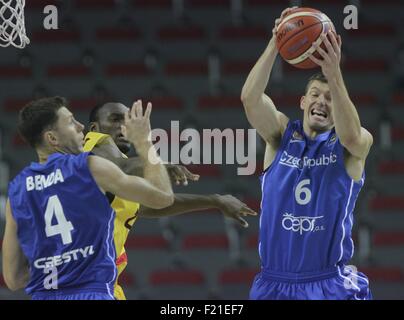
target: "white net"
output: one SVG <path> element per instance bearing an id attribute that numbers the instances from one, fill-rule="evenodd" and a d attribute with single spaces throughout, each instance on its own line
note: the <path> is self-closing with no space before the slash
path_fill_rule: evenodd
<path id="1" fill-rule="evenodd" d="M 24 13 L 25 0 L 0 0 L 0 46 L 5 47 L 12 45 L 18 48 L 24 48 L 30 42 L 26 34 L 25 28 Z"/>

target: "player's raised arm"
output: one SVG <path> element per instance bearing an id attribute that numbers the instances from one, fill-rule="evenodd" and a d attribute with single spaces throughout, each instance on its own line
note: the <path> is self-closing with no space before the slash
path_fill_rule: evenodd
<path id="1" fill-rule="evenodd" d="M 365 128 L 361 127 L 359 116 L 355 107 L 350 98 L 344 82 L 340 67 L 341 51 L 341 36 L 336 37 L 333 32 L 329 32 L 328 35 L 322 35 L 323 41 L 326 47 L 327 51 L 323 50 L 319 45 L 315 46 L 323 60 L 316 59 L 313 55 L 309 58 L 322 67 L 322 71 L 328 81 L 332 102 L 332 113 L 336 132 L 343 146 L 354 156 L 360 159 L 365 160 L 368 154 L 373 141 L 373 137 Z"/>
<path id="2" fill-rule="evenodd" d="M 273 29 L 273 35 L 267 47 L 249 74 L 241 92 L 241 99 L 248 119 L 250 123 L 258 132 L 265 141 L 271 144 L 276 141 L 279 141 L 286 127 L 289 120 L 285 115 L 277 110 L 272 100 L 264 93 L 267 86 L 274 63 L 278 53 L 276 46 L 276 30 L 281 20 L 292 8 L 288 8 L 283 11 L 280 18 L 275 20 L 275 25 Z"/>
<path id="3" fill-rule="evenodd" d="M 26 286 L 29 280 L 29 272 L 28 261 L 24 255 L 19 243 L 17 235 L 17 226 L 12 214 L 9 200 L 7 200 L 6 207 L 6 224 L 2 247 L 2 269 L 4 280 L 8 288 L 13 291 L 23 288 Z"/>
<path id="4" fill-rule="evenodd" d="M 149 103 L 143 116 L 142 102 L 139 99 L 133 106 L 129 114 L 126 115 L 125 124 L 129 141 L 134 144 L 138 153 L 144 164 L 144 179 L 142 178 L 127 175 L 117 166 L 108 160 L 97 157 L 89 157 L 89 163 L 90 169 L 97 183 L 103 190 L 108 191 L 122 198 L 140 203 L 152 208 L 158 209 L 166 207 L 172 204 L 174 199 L 170 181 L 166 169 L 159 158 L 155 149 L 150 139 L 151 133 L 150 122 L 151 104 Z"/>
<path id="5" fill-rule="evenodd" d="M 95 180 L 100 188 L 122 198 L 130 201 L 137 202 L 148 207 L 155 209 L 162 209 L 173 204 L 173 194 L 171 188 L 159 187 L 154 184 L 156 176 L 155 174 L 150 180 L 145 174 L 145 178 L 127 175 L 116 165 L 110 161 L 97 156 L 89 156 L 88 160 L 90 170 Z"/>

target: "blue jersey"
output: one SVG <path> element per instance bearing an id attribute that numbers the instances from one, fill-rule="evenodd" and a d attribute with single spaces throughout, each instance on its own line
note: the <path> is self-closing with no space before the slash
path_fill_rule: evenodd
<path id="1" fill-rule="evenodd" d="M 9 196 L 12 213 L 17 225 L 19 243 L 30 264 L 30 280 L 26 288 L 26 292 L 37 297 L 46 297 L 50 295 L 73 294 L 89 292 L 98 292 L 102 294 L 108 294 L 113 300 L 113 287 L 116 276 L 116 269 L 115 262 L 116 256 L 113 240 L 113 225 L 115 214 L 108 201 L 95 182 L 87 163 L 89 153 L 84 153 L 77 155 L 63 155 L 58 152 L 49 156 L 45 164 L 33 163 L 22 171 L 9 185 Z M 56 275 L 56 279 L 51 280 L 52 275 Z"/>
<path id="2" fill-rule="evenodd" d="M 352 257 L 354 248 L 351 236 L 353 223 L 353 211 L 358 194 L 364 182 L 364 173 L 361 180 L 356 182 L 348 175 L 344 163 L 344 150 L 334 129 L 318 135 L 314 140 L 309 138 L 304 134 L 302 121 L 289 122 L 273 162 L 261 177 L 262 194 L 260 223 L 259 252 L 263 270 L 292 274 L 325 270 L 338 266 L 342 266 Z"/>

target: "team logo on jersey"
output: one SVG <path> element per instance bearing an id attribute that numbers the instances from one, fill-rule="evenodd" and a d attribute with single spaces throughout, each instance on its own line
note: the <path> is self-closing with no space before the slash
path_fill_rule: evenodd
<path id="1" fill-rule="evenodd" d="M 335 143 L 337 139 L 337 138 L 336 134 L 333 134 L 330 138 L 327 144 L 327 146 L 331 146 L 331 145 L 335 144 Z"/>
<path id="2" fill-rule="evenodd" d="M 302 135 L 297 131 L 294 131 L 292 135 L 292 140 L 291 138 L 290 143 L 297 142 L 302 142 L 304 140 Z"/>
<path id="3" fill-rule="evenodd" d="M 317 221 L 324 216 L 313 217 L 303 216 L 297 217 L 292 214 L 284 213 L 282 221 L 282 227 L 288 231 L 297 232 L 301 235 L 306 232 L 312 232 L 323 231 L 325 230 L 324 226 L 320 226 Z"/>
<path id="4" fill-rule="evenodd" d="M 337 162 L 337 155 L 332 152 L 328 155 L 324 154 L 317 158 L 313 158 L 305 157 L 301 158 L 293 156 L 294 155 L 289 155 L 287 151 L 284 151 L 280 159 L 279 164 L 284 165 L 295 168 L 303 169 L 304 167 L 308 167 L 310 170 L 312 167 L 323 166 L 327 166 L 333 164 Z"/>

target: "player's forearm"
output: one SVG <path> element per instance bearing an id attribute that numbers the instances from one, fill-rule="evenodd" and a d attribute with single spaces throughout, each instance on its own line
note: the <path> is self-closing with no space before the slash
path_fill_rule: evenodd
<path id="1" fill-rule="evenodd" d="M 140 176 L 138 177 L 143 177 L 144 165 L 144 163 L 140 157 L 132 157 L 130 158 L 126 158 L 128 159 L 122 158 L 116 159 L 114 162 L 120 167 L 122 171 L 129 175 Z"/>
<path id="2" fill-rule="evenodd" d="M 28 265 L 26 261 L 23 257 L 14 257 L 17 259 L 11 260 L 4 256 L 3 256 L 3 275 L 5 282 L 7 286 L 10 290 L 15 291 L 20 289 L 25 288 L 29 281 L 29 269 Z"/>
<path id="3" fill-rule="evenodd" d="M 270 75 L 272 69 L 277 56 L 277 50 L 274 37 L 272 38 L 264 52 L 256 63 L 253 68 L 249 74 L 245 83 L 242 89 L 241 99 L 244 103 L 245 107 L 252 106 L 260 99 L 264 93 L 268 83 Z"/>
<path id="4" fill-rule="evenodd" d="M 150 218 L 154 218 L 170 216 L 177 215 L 189 212 L 208 209 L 214 208 L 218 208 L 217 195 L 205 195 L 183 194 L 174 194 L 174 203 L 170 206 L 163 209 L 153 209 L 141 206 L 139 213 L 140 216 Z"/>
<path id="5" fill-rule="evenodd" d="M 163 192 L 173 195 L 170 179 L 165 166 L 158 155 L 152 143 L 146 144 L 137 149 L 140 157 L 143 163 L 143 170 L 144 178 L 157 188 Z"/>
<path id="6" fill-rule="evenodd" d="M 337 134 L 340 139 L 342 144 L 349 144 L 360 137 L 361 127 L 359 116 L 355 107 L 350 98 L 344 83 L 340 70 L 332 79 L 328 79 L 332 101 L 332 111 L 335 127 Z"/>

